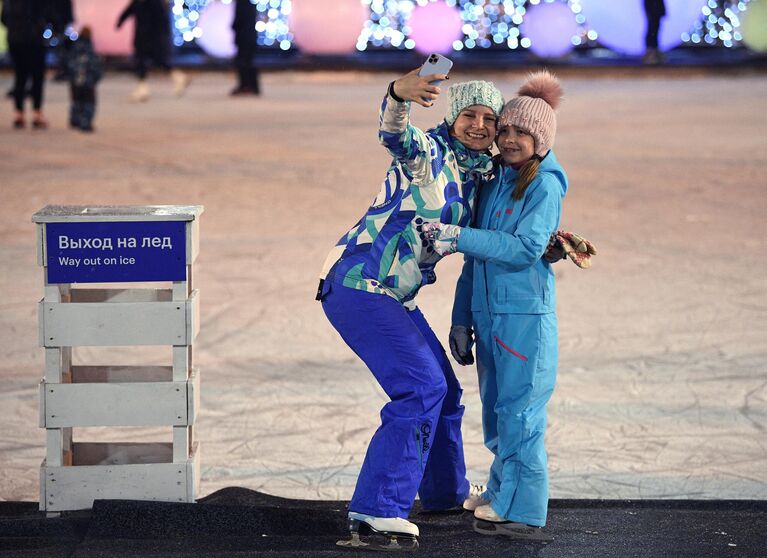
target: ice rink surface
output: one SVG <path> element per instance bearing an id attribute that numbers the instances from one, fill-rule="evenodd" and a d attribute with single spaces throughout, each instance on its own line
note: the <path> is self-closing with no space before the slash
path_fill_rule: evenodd
<path id="1" fill-rule="evenodd" d="M 228 98 L 234 80 L 229 74 L 197 73 L 185 98 L 173 98 L 169 79 L 151 76 L 152 100 L 142 105 L 127 101 L 135 82 L 128 75 L 108 75 L 100 86 L 95 135 L 84 135 L 67 129 L 68 91 L 64 84 L 48 84 L 45 109 L 52 129 L 13 131 L 10 100 L 0 115 L 0 500 L 37 500 L 39 467 L 44 456 L 45 432 L 38 427 L 38 382 L 43 374 L 44 356 L 37 340 L 37 303 L 43 295 L 43 273 L 36 263 L 33 213 L 48 204 L 202 204 L 201 249 L 195 282 L 202 295 L 202 324 L 195 355 L 202 377 L 202 408 L 195 433 L 202 446 L 202 495 L 233 485 L 291 498 L 348 499 L 386 396 L 328 323 L 314 298 L 319 270 L 329 249 L 373 201 L 389 159 L 377 140 L 377 111 L 392 73 L 267 73 L 262 98 Z M 548 411 L 552 498 L 720 498 L 767 499 L 767 238 L 763 230 L 767 211 L 767 76 L 762 75 L 577 73 L 571 69 L 562 76 L 566 96 L 560 110 L 555 152 L 571 178 L 562 225 L 591 239 L 599 250 L 592 269 L 584 271 L 567 262 L 557 263 L 560 360 L 558 386 Z M 475 368 L 455 366 L 464 387 L 464 441 L 470 479 L 484 483 L 490 458 L 483 446 Z M 437 284 L 422 289 L 418 304 L 446 345 L 453 291 L 462 261 L 456 255 L 439 264 Z M 169 348 L 78 348 L 74 360 L 83 364 L 168 364 Z M 78 441 L 170 441 L 170 429 L 93 429 L 75 431 Z M 487 77 L 510 96 L 523 80 L 520 73 L 462 74 L 456 70 L 451 81 Z M 444 97 L 431 109 L 413 108 L 413 123 L 426 128 L 444 117 Z M 10 88 L 10 74 L 0 74 L 0 92 Z"/>

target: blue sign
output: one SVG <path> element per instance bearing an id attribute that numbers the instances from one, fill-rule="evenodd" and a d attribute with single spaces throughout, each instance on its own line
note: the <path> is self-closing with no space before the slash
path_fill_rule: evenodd
<path id="1" fill-rule="evenodd" d="M 114 222 L 84 222 L 46 223 L 46 243 L 48 282 L 53 284 L 60 283 L 137 282 L 150 281 L 186 281 L 186 248 L 185 221 L 153 221 L 131 222 Z"/>

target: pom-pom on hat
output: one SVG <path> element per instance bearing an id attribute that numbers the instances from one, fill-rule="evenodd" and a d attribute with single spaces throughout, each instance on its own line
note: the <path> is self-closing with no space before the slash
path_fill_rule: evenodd
<path id="1" fill-rule="evenodd" d="M 448 103 L 448 108 L 445 120 L 451 127 L 461 111 L 472 105 L 482 105 L 491 108 L 496 115 L 499 115 L 503 107 L 504 100 L 501 93 L 492 82 L 477 80 L 450 85 L 447 95 Z"/>
<path id="2" fill-rule="evenodd" d="M 534 139 L 536 156 L 544 157 L 552 147 L 556 132 L 556 119 L 555 112 L 564 94 L 559 80 L 545 69 L 528 75 L 527 79 L 518 92 L 518 96 L 509 101 L 504 107 L 499 119 L 499 129 L 508 126 L 515 126 L 529 132 Z"/>

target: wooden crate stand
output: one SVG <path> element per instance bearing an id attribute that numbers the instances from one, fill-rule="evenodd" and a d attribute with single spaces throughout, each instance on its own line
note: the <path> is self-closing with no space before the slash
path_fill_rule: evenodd
<path id="1" fill-rule="evenodd" d="M 45 272 L 45 295 L 38 307 L 40 345 L 45 349 L 45 376 L 40 383 L 40 427 L 46 428 L 46 456 L 40 468 L 40 509 L 49 513 L 90 508 L 95 499 L 125 499 L 194 502 L 199 494 L 200 447 L 194 438 L 194 425 L 199 406 L 199 370 L 193 366 L 193 343 L 199 331 L 199 292 L 193 289 L 193 265 L 199 250 L 199 217 L 203 210 L 202 206 L 47 206 L 32 217 L 37 226 L 38 262 Z M 131 288 L 81 288 L 73 283 L 49 282 L 47 230 L 48 223 L 149 223 L 184 221 L 184 279 L 171 281 L 169 288 L 140 287 L 150 281 L 120 281 L 131 284 Z M 172 347 L 172 362 L 166 366 L 72 365 L 72 346 L 138 346 L 163 345 Z M 73 441 L 73 428 L 92 426 L 166 426 L 172 429 L 172 443 L 93 443 Z"/>

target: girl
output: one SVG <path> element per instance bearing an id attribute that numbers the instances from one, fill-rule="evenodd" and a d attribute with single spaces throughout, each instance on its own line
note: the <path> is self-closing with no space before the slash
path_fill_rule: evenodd
<path id="1" fill-rule="evenodd" d="M 540 528 L 546 523 L 548 495 L 547 459 L 544 444 L 546 405 L 554 389 L 558 357 L 554 275 L 549 262 L 543 257 L 552 234 L 558 230 L 563 198 L 567 190 L 567 177 L 551 151 L 556 129 L 555 111 L 563 92 L 555 76 L 545 71 L 530 75 L 516 97 L 505 105 L 499 120 L 498 148 L 502 159 L 493 179 L 481 189 L 475 229 L 439 224 L 427 226 L 425 233 L 438 253 L 464 252 L 465 262 L 456 290 L 450 343 L 460 364 L 471 364 L 471 326 L 477 334 L 477 360 L 486 447 L 494 454 L 487 489 L 476 502 L 474 530 L 483 534 L 501 534 L 519 538 L 546 539 Z"/>
<path id="2" fill-rule="evenodd" d="M 491 82 L 474 81 L 453 85 L 448 91 L 448 115 L 439 126 L 424 132 L 409 123 L 410 102 L 431 106 L 441 90 L 430 82 L 448 78 L 441 74 L 418 76 L 417 70 L 391 83 L 381 107 L 379 139 L 394 157 L 375 201 L 328 255 L 317 295 L 329 320 L 350 348 L 364 361 L 391 400 L 381 410 L 381 425 L 371 440 L 348 510 L 352 540 L 339 542 L 343 546 L 364 546 L 377 543 L 376 532 L 412 548 L 417 546 L 418 527 L 406 520 L 418 492 L 425 509 L 444 509 L 460 506 L 472 494 L 472 487 L 466 479 L 460 428 L 464 408 L 460 403 L 462 390 L 442 347 L 413 300 L 422 285 L 435 282 L 434 267 L 441 258 L 424 239 L 420 230 L 427 223 L 437 221 L 467 226 L 476 195 L 476 177 L 493 169 L 489 149 L 495 137 L 497 116 L 504 104 L 501 94 Z M 374 536 L 367 540 L 359 537 L 372 532 Z"/>

